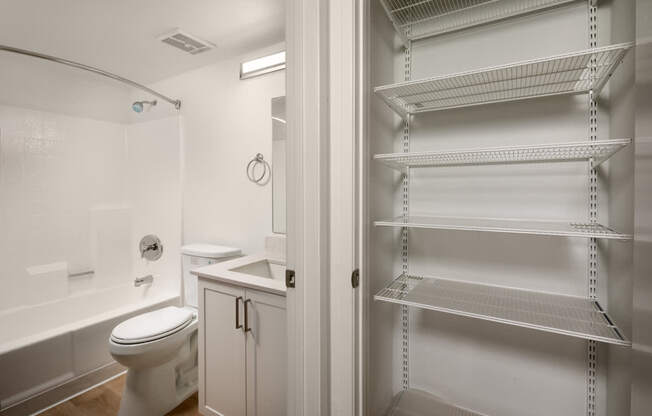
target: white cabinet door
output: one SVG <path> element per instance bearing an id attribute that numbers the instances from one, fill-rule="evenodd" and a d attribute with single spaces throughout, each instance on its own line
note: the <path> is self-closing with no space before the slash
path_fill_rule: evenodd
<path id="1" fill-rule="evenodd" d="M 247 370 L 247 416 L 286 416 L 287 368 L 286 304 L 285 297 L 247 289 L 246 294 L 247 325 L 246 338 Z"/>
<path id="2" fill-rule="evenodd" d="M 200 317 L 200 407 L 203 414 L 209 415 L 232 416 L 246 416 L 246 388 L 245 337 L 242 328 L 235 328 L 244 322 L 243 312 L 244 290 L 240 288 L 212 283 L 204 285 L 200 283 L 200 311 L 204 315 Z M 237 315 L 240 321 L 235 320 Z"/>

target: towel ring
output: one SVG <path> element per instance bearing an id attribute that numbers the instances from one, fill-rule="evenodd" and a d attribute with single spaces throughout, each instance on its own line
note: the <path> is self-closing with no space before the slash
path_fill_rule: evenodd
<path id="1" fill-rule="evenodd" d="M 261 153 L 257 153 L 255 157 L 251 160 L 249 162 L 246 167 L 246 173 L 249 180 L 254 183 L 261 185 L 261 186 L 267 184 L 271 175 L 271 168 L 269 164 Z M 256 176 L 256 167 L 262 164 L 263 170 L 260 176 Z"/>

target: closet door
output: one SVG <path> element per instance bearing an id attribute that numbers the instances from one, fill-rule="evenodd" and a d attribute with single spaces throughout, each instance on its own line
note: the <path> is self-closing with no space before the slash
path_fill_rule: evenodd
<path id="1" fill-rule="evenodd" d="M 246 289 L 246 324 L 247 402 L 247 416 L 286 416 L 287 364 L 286 303 L 285 297 L 248 289 Z"/>
<path id="2" fill-rule="evenodd" d="M 246 416 L 246 389 L 245 338 L 242 327 L 235 328 L 243 323 L 243 313 L 244 289 L 218 284 L 211 284 L 209 288 L 202 288 L 201 297 L 204 312 L 200 352 L 203 356 L 204 365 L 202 369 L 203 388 L 200 394 L 200 404 L 207 414 L 226 416 Z"/>

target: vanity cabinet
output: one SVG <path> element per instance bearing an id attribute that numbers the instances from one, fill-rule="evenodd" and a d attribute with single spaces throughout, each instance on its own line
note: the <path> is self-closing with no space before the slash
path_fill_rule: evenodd
<path id="1" fill-rule="evenodd" d="M 205 415 L 238 416 L 284 416 L 286 412 L 286 338 L 286 328 L 285 297 L 256 290 L 199 278 L 200 327 L 199 332 L 199 394 L 200 412 Z"/>

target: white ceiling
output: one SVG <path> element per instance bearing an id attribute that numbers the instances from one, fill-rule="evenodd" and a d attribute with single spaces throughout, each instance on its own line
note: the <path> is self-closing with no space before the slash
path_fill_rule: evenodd
<path id="1" fill-rule="evenodd" d="M 101 68 L 141 83 L 147 84 L 233 56 L 284 41 L 285 0 L 60 0 L 59 0 L 0 0 L 0 43 L 53 55 Z M 157 37 L 178 28 L 217 45 L 216 49 L 196 55 L 190 55 L 160 42 Z"/>

